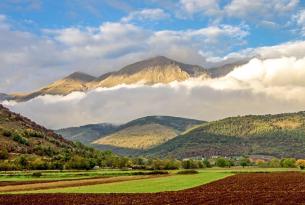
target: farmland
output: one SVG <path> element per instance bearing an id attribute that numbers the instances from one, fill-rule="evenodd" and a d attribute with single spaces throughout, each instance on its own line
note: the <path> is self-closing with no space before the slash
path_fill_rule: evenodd
<path id="1" fill-rule="evenodd" d="M 277 204 L 297 204 L 305 200 L 304 191 L 305 193 L 305 174 L 301 172 L 273 172 L 269 173 L 248 173 L 232 174 L 223 179 L 191 188 L 178 191 L 155 193 L 117 193 L 105 194 L 83 193 L 68 193 L 62 194 L 58 193 L 44 194 L 46 193 L 30 194 L 20 194 L 0 195 L 0 200 L 1 204 L 33 204 L 38 205 L 42 204 L 46 205 L 67 204 L 139 204 L 224 204 L 264 204 L 268 203 Z M 226 173 L 224 172 L 209 172 L 212 173 Z M 143 180 L 136 181 L 141 184 Z"/>

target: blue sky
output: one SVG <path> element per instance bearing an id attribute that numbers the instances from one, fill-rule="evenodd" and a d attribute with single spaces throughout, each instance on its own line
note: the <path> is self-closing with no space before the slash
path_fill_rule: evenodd
<path id="1" fill-rule="evenodd" d="M 0 4 L 0 10 L 2 14 L 6 15 L 11 22 L 19 29 L 35 33 L 39 33 L 43 29 L 60 29 L 68 27 L 96 27 L 106 22 L 117 22 L 131 13 L 147 9 L 163 9 L 161 10 L 169 16 L 151 21 L 137 21 L 136 17 L 131 22 L 135 24 L 147 29 L 156 30 L 177 30 L 198 29 L 219 23 L 238 26 L 244 24 L 249 25 L 249 35 L 245 38 L 248 42 L 242 47 L 254 47 L 278 44 L 287 41 L 303 39 L 303 36 L 292 30 L 296 29 L 291 25 L 291 17 L 304 8 L 305 3 L 301 0 L 296 2 L 293 8 L 282 11 L 276 11 L 270 15 L 260 14 L 260 9 L 252 7 L 253 11 L 251 11 L 251 5 L 249 7 L 249 16 L 243 15 L 223 16 L 221 21 L 218 20 L 220 14 L 211 15 L 205 13 L 209 6 L 204 6 L 200 9 L 191 8 L 187 12 L 183 6 L 183 1 L 175 0 L 149 0 L 145 1 L 139 0 L 89 0 L 85 1 L 77 0 L 65 0 L 61 1 L 57 0 L 3 0 Z M 189 4 L 200 7 L 201 2 L 216 2 L 221 10 L 233 2 L 228 0 L 214 0 L 210 1 L 198 0 L 189 0 Z M 282 7 L 287 6 L 291 1 L 283 0 Z M 269 4 L 274 4 L 271 2 L 281 2 L 281 0 L 277 1 L 262 1 L 262 3 Z M 271 25 L 262 25 L 264 21 L 268 21 Z M 272 27 L 271 23 L 278 24 Z M 268 12 L 272 13 L 274 11 L 270 10 Z M 251 4 L 256 4 L 248 1 Z M 235 50 L 240 48 L 238 46 Z"/>
<path id="2" fill-rule="evenodd" d="M 140 60 L 158 55 L 164 55 L 183 62 L 197 64 L 208 67 L 237 60 L 249 56 L 259 55 L 256 51 L 263 47 L 285 44 L 304 40 L 305 32 L 305 0 L 156 0 L 86 0 L 1 0 L 0 5 L 0 59 L 2 63 L 0 67 L 0 74 L 8 77 L 0 83 L 0 92 L 14 92 L 34 89 L 60 78 L 74 71 L 81 71 L 96 75 L 118 69 L 127 64 Z M 28 84 L 29 78 L 32 83 Z"/>

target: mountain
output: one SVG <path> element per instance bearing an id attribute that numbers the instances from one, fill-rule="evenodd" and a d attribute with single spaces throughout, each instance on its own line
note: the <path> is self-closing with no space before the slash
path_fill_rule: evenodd
<path id="1" fill-rule="evenodd" d="M 26 101 L 41 95 L 66 95 L 74 91 L 88 91 L 88 90 L 100 87 L 112 87 L 121 84 L 130 84 L 143 83 L 149 85 L 160 83 L 169 83 L 175 81 L 182 81 L 192 77 L 197 77 L 208 78 L 209 76 L 206 69 L 200 66 L 181 63 L 162 56 L 159 56 L 141 61 L 135 63 L 124 67 L 118 71 L 106 73 L 97 78 L 87 74 L 79 72 L 76 72 L 64 78 L 54 82 L 39 90 L 31 93 L 23 94 L 14 94 L 14 100 L 19 101 Z"/>
<path id="2" fill-rule="evenodd" d="M 132 154 L 161 144 L 175 137 L 195 125 L 205 123 L 202 121 L 177 117 L 161 116 L 149 116 L 134 120 L 122 125 L 118 126 L 111 125 L 105 126 L 105 124 L 89 125 L 76 128 L 69 128 L 61 130 L 57 130 L 56 132 L 62 134 L 66 139 L 77 140 L 81 141 L 87 144 L 91 143 L 93 147 L 104 150 L 109 149 L 117 153 L 124 154 Z M 100 134 L 98 138 L 96 136 Z"/>
<path id="3" fill-rule="evenodd" d="M 145 84 L 150 85 L 158 83 L 169 83 L 173 81 L 182 81 L 187 79 L 191 77 L 200 77 L 198 76 L 208 77 L 207 70 L 199 66 L 181 63 L 170 59 L 163 56 L 158 56 L 153 58 L 138 62 L 124 67 L 118 71 L 107 74 L 100 77 L 98 81 L 96 81 L 89 83 L 89 88 L 104 87 L 112 87 L 121 84 L 135 84 L 140 82 Z"/>
<path id="4" fill-rule="evenodd" d="M 203 156 L 208 157 L 217 155 L 224 156 L 235 156 L 255 154 L 275 156 L 278 157 L 290 157 L 305 158 L 305 112 L 299 112 L 288 114 L 270 115 L 234 117 L 228 118 L 222 120 L 206 123 L 191 129 L 179 136 L 145 152 L 146 155 L 157 156 L 174 156 L 180 158 Z"/>
<path id="5" fill-rule="evenodd" d="M 78 72 L 76 72 L 60 80 L 56 81 L 41 89 L 37 91 L 32 93 L 19 95 L 15 95 L 15 100 L 20 101 L 26 101 L 41 95 L 47 95 L 45 94 L 54 95 L 66 95 L 72 92 L 77 91 L 84 91 L 88 90 L 87 83 L 92 81 L 96 79 L 96 78 L 90 75 L 84 73 Z"/>
<path id="6" fill-rule="evenodd" d="M 249 59 L 245 59 L 232 63 L 226 64 L 221 66 L 213 67 L 207 70 L 208 73 L 211 78 L 217 78 L 222 77 L 226 75 L 235 69 L 236 67 L 241 66 L 248 63 L 249 61 Z"/>
<path id="7" fill-rule="evenodd" d="M 52 131 L 47 129 L 16 113 L 11 112 L 6 108 L 0 105 L 0 150 L 7 149 L 11 156 L 11 157 L 15 157 L 21 154 L 27 154 L 32 156 L 51 157 L 63 153 L 74 153 L 77 149 L 74 143 L 67 140 Z"/>
<path id="8" fill-rule="evenodd" d="M 73 141 L 77 141 L 81 142 L 85 144 L 89 144 L 105 135 L 112 133 L 117 130 L 119 126 L 107 123 L 102 123 L 100 124 L 94 124 L 86 125 L 78 127 L 73 127 L 56 130 L 55 131 L 56 133 L 61 135 L 65 137 L 67 139 Z"/>
<path id="9" fill-rule="evenodd" d="M 4 93 L 0 93 L 0 102 L 6 100 L 10 100 L 12 97 L 11 96 Z"/>
<path id="10" fill-rule="evenodd" d="M 209 78 L 216 78 L 224 76 L 230 72 L 236 67 L 249 62 L 245 60 L 208 69 L 206 69 L 200 66 L 182 63 L 163 56 L 158 56 L 156 57 L 137 62 L 126 66 L 117 71 L 106 73 L 98 77 L 94 77 L 84 73 L 76 72 L 64 78 L 54 82 L 39 90 L 31 93 L 23 94 L 12 94 L 10 99 L 18 101 L 27 101 L 38 96 L 45 95 L 66 95 L 76 91 L 86 91 L 100 87 L 111 87 L 123 84 L 133 84 L 142 83 L 147 85 L 151 85 L 159 83 L 169 83 L 175 81 L 183 81 L 192 77 Z M 0 99 L 1 101 L 1 94 Z"/>

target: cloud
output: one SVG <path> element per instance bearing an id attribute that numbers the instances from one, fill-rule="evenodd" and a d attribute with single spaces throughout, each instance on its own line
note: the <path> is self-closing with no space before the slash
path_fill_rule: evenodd
<path id="1" fill-rule="evenodd" d="M 180 0 L 180 5 L 182 10 L 184 10 L 187 14 L 192 15 L 193 15 L 197 13 L 201 13 L 206 15 L 213 16 L 221 14 L 221 11 L 219 5 L 219 0 L 204 0 L 206 1 L 198 0 Z"/>
<path id="2" fill-rule="evenodd" d="M 203 0 L 180 0 L 180 9 L 178 12 L 178 17 L 183 18 L 192 17 L 197 14 L 202 16 L 209 17 L 211 22 L 218 23 L 223 20 L 232 19 L 232 18 L 239 19 L 243 22 L 252 23 L 259 25 L 266 26 L 266 22 L 269 26 L 275 26 L 275 24 L 284 21 L 288 22 L 287 20 L 287 16 L 291 16 L 298 8 L 299 0 L 258 0 L 254 1 L 244 0 L 233 0 L 229 1 L 211 0 L 201 1 Z"/>
<path id="3" fill-rule="evenodd" d="M 304 36 L 305 36 L 305 9 L 300 10 L 297 14 L 295 14 L 292 18 L 292 22 L 296 23 L 296 24 L 299 28 L 299 33 Z"/>
<path id="4" fill-rule="evenodd" d="M 213 79 L 207 79 L 195 78 L 180 82 L 174 82 L 167 84 L 160 84 L 149 86 L 140 84 L 134 85 L 122 85 L 111 88 L 99 88 L 86 93 L 80 92 L 75 92 L 65 96 L 40 96 L 27 102 L 19 103 L 5 101 L 4 104 L 13 110 L 19 112 L 44 125 L 50 128 L 56 128 L 103 122 L 122 123 L 141 117 L 148 115 L 169 115 L 194 118 L 205 120 L 213 120 L 236 115 L 293 112 L 305 109 L 305 96 L 304 92 L 305 86 L 305 57 L 298 59 L 294 57 L 283 57 L 263 60 L 257 59 L 253 59 L 247 64 L 237 67 L 227 75 L 221 78 Z"/>
<path id="5" fill-rule="evenodd" d="M 141 21 L 155 21 L 171 17 L 165 11 L 159 8 L 155 8 L 157 9 L 144 9 L 139 11 L 135 11 L 131 12 L 128 16 L 122 18 L 121 22 L 129 22 L 134 20 Z"/>
<path id="6" fill-rule="evenodd" d="M 298 58 L 296 59 L 303 58 L 305 55 L 305 41 L 290 41 L 292 42 L 288 42 L 273 46 L 266 46 L 254 48 L 248 48 L 237 52 L 233 52 L 228 54 L 223 57 L 211 56 L 213 57 L 206 59 L 215 63 L 219 63 L 221 64 L 233 62 L 244 59 L 250 59 L 256 57 L 262 59 L 269 59 L 285 57 L 293 57 Z"/>
<path id="7" fill-rule="evenodd" d="M 83 71 L 97 76 L 109 71 L 117 70 L 126 65 L 147 58 L 159 55 L 165 55 L 169 57 L 180 61 L 185 62 L 203 65 L 205 62 L 206 55 L 216 55 L 230 52 L 234 47 L 245 43 L 245 38 L 248 34 L 247 28 L 240 26 L 221 25 L 217 26 L 211 26 L 190 30 L 162 30 L 154 31 L 137 26 L 131 23 L 115 22 L 106 22 L 96 27 L 72 27 L 61 29 L 43 29 L 41 35 L 20 31 L 8 22 L 5 16 L 0 16 L 0 74 L 2 77 L 0 84 L 1 92 L 9 92 L 32 91 L 75 71 Z"/>
<path id="8" fill-rule="evenodd" d="M 224 10 L 227 15 L 232 17 L 247 18 L 259 18 L 268 19 L 285 14 L 285 13 L 293 11 L 297 6 L 299 4 L 299 0 L 258 0 L 254 1 L 240 0 L 232 0 L 231 2 L 224 7 Z"/>

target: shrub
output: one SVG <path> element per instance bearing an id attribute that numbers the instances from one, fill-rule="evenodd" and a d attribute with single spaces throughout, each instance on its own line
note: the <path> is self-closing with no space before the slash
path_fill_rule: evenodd
<path id="1" fill-rule="evenodd" d="M 228 161 L 226 159 L 222 158 L 217 158 L 215 162 L 215 165 L 219 167 L 224 167 L 228 166 Z"/>
<path id="2" fill-rule="evenodd" d="M 157 170 L 153 170 L 155 171 L 145 172 L 133 172 L 132 175 L 162 175 L 169 174 L 169 172 L 167 171 Z"/>
<path id="3" fill-rule="evenodd" d="M 42 173 L 40 172 L 35 172 L 31 175 L 34 177 L 41 177 L 42 175 Z"/>
<path id="4" fill-rule="evenodd" d="M 43 138 L 44 135 L 40 132 L 36 131 L 29 129 L 31 130 L 27 130 L 26 129 L 25 134 L 31 137 L 39 138 Z"/>
<path id="5" fill-rule="evenodd" d="M 252 165 L 251 164 L 250 160 L 249 159 L 249 158 L 244 157 L 240 159 L 239 164 L 239 165 L 243 167 L 248 166 Z"/>
<path id="6" fill-rule="evenodd" d="M 296 165 L 296 159 L 292 158 L 285 158 L 281 160 L 280 163 L 282 167 L 287 168 L 292 168 L 296 167 L 295 163 Z"/>
<path id="7" fill-rule="evenodd" d="M 17 142 L 21 144 L 28 145 L 29 145 L 28 140 L 25 138 L 16 133 L 15 132 L 12 136 L 13 138 L 12 139 Z"/>
<path id="8" fill-rule="evenodd" d="M 3 133 L 4 136 L 7 137 L 11 137 L 12 136 L 12 132 L 8 130 L 4 130 Z"/>
<path id="9" fill-rule="evenodd" d="M 202 169 L 203 165 L 202 165 L 201 161 L 189 160 L 185 160 L 183 161 L 182 162 L 182 167 L 185 169 L 195 169 L 200 168 L 200 164 Z"/>
<path id="10" fill-rule="evenodd" d="M 211 168 L 212 167 L 210 161 L 209 163 L 208 159 L 204 159 L 203 162 L 204 167 L 209 168 Z"/>
<path id="11" fill-rule="evenodd" d="M 90 162 L 89 160 L 79 156 L 75 156 L 71 158 L 66 164 L 65 168 L 68 169 L 83 169 L 88 170 L 93 168 L 93 166 Z"/>
<path id="12" fill-rule="evenodd" d="M 27 168 L 29 164 L 28 160 L 25 158 L 27 157 L 21 156 L 17 159 L 17 161 L 21 168 Z"/>
<path id="13" fill-rule="evenodd" d="M 45 170 L 49 169 L 49 166 L 47 162 L 43 161 L 40 159 L 35 159 L 34 161 L 30 163 L 30 168 L 33 170 Z"/>
<path id="14" fill-rule="evenodd" d="M 14 163 L 7 161 L 2 161 L 4 162 L 0 162 L 0 171 L 12 171 L 19 170 L 18 166 Z"/>
<path id="15" fill-rule="evenodd" d="M 199 172 L 195 170 L 185 170 L 177 172 L 177 174 L 183 174 L 181 175 L 186 174 L 198 174 Z"/>
<path id="16" fill-rule="evenodd" d="M 301 170 L 305 169 L 305 160 L 304 159 L 300 159 L 296 161 L 296 165 L 301 169 L 303 169 Z"/>
<path id="17" fill-rule="evenodd" d="M 6 148 L 4 148 L 0 150 L 0 159 L 8 159 L 9 155 L 9 154 Z"/>

